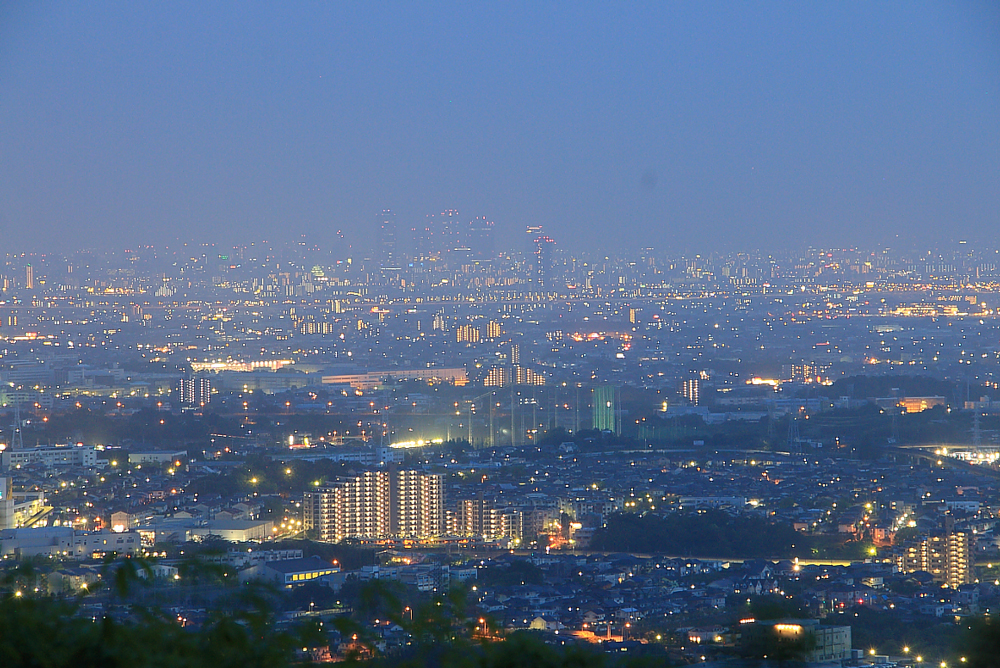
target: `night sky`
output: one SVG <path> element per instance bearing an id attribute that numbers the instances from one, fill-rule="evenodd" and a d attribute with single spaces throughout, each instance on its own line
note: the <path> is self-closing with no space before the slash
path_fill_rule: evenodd
<path id="1" fill-rule="evenodd" d="M 1000 2 L 614 2 L 610 3 L 134 2 L 0 2 L 0 252 L 213 241 L 286 240 L 302 234 L 321 244 L 335 243 L 338 229 L 359 249 L 369 246 L 376 213 L 391 207 L 404 227 L 442 209 L 458 208 L 464 217 L 487 216 L 511 239 L 529 225 L 540 225 L 566 249 L 655 247 L 667 251 L 706 252 L 805 245 L 935 245 L 960 238 L 987 244 L 1000 243 Z"/>

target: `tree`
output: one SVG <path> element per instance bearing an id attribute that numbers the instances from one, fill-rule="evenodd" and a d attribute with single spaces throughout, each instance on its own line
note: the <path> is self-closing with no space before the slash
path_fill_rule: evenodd
<path id="1" fill-rule="evenodd" d="M 767 659 L 781 663 L 790 662 L 804 662 L 816 646 L 816 639 L 815 634 L 800 626 L 797 632 L 788 632 L 778 629 L 776 625 L 756 624 L 755 628 L 744 630 L 742 643 L 739 649 L 740 655 L 746 658 Z"/>
<path id="2" fill-rule="evenodd" d="M 969 668 L 991 668 L 995 667 L 1000 656 L 1000 623 L 996 619 L 983 617 L 975 620 L 961 636 L 958 651 L 966 657 Z"/>

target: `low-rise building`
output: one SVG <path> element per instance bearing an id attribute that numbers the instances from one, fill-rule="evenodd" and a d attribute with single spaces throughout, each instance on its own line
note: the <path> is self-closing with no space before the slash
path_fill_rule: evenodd
<path id="1" fill-rule="evenodd" d="M 284 586 L 291 586 L 301 584 L 340 572 L 340 565 L 324 561 L 315 555 L 309 558 L 305 558 L 268 562 L 253 566 L 246 572 L 250 577 L 268 581 Z"/>

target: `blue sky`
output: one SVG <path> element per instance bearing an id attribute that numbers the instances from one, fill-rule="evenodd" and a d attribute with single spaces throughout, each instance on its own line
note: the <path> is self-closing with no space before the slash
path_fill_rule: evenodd
<path id="1" fill-rule="evenodd" d="M 707 251 L 803 245 L 932 244 L 957 238 L 1000 243 L 1000 4 L 989 2 L 819 3 L 788 2 L 520 3 L 269 3 L 221 2 L 5 3 L 0 10 L 0 244 L 2 251 L 196 241 L 236 242 L 246 237 L 280 239 L 304 234 L 321 243 L 333 243 L 338 229 L 357 247 L 367 246 L 376 212 L 392 207 L 403 226 L 446 208 L 492 218 L 505 234 L 539 223 L 566 249 L 649 247 Z"/>

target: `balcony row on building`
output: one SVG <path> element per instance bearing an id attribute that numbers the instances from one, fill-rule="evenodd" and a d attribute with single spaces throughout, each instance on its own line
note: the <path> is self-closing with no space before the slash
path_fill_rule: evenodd
<path id="1" fill-rule="evenodd" d="M 342 478 L 304 494 L 303 526 L 322 541 L 337 542 L 346 539 L 375 540 L 393 538 L 429 539 L 445 536 L 466 536 L 490 540 L 505 539 L 514 544 L 519 543 L 525 530 L 522 512 L 512 508 L 497 508 L 485 499 L 463 499 L 450 506 L 446 503 L 443 475 L 410 471 L 376 470 L 362 473 L 350 478 Z"/>

